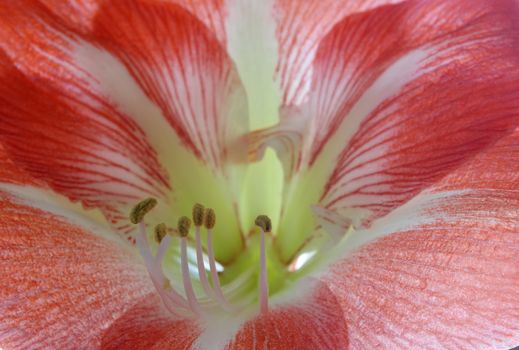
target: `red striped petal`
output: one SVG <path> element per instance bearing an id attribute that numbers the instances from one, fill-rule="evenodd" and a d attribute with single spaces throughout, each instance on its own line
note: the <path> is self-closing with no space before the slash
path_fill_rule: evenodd
<path id="1" fill-rule="evenodd" d="M 156 152 L 146 140 L 146 134 L 134 120 L 122 112 L 100 89 L 95 79 L 79 66 L 75 58 L 77 46 L 82 42 L 80 38 L 67 30 L 46 8 L 33 2 L 19 1 L 1 5 L 3 22 L 0 26 L 1 44 L 5 54 L 0 55 L 0 101 L 0 138 L 11 158 L 34 177 L 47 182 L 53 189 L 75 201 L 81 201 L 85 206 L 101 208 L 111 221 L 115 222 L 127 216 L 125 207 L 147 196 L 164 197 L 168 187 L 167 176 L 158 163 Z"/>
<path id="2" fill-rule="evenodd" d="M 515 14 L 519 15 L 513 1 L 464 1 L 455 3 L 441 0 L 424 2 L 410 2 L 345 21 L 330 34 L 321 45 L 316 64 L 316 80 L 320 91 L 315 103 L 316 117 L 313 122 L 320 126 L 313 143 L 310 159 L 315 160 L 331 138 L 339 138 L 341 150 L 320 202 L 330 209 L 359 208 L 370 210 L 372 216 L 380 216 L 406 201 L 425 187 L 436 181 L 519 124 L 519 68 L 518 31 Z M 356 43 L 358 48 L 349 55 L 347 50 Z M 377 55 L 371 49 L 377 46 Z M 399 28 L 396 23 L 406 23 Z"/>
<path id="3" fill-rule="evenodd" d="M 519 165 L 519 128 L 516 133 L 501 140 L 491 149 L 482 153 L 429 190 L 429 194 L 451 193 L 447 199 L 431 201 L 424 220 L 415 219 L 424 214 L 417 211 L 408 213 L 412 224 L 368 246 L 336 265 L 325 281 L 339 300 L 348 325 L 351 348 L 403 349 L 420 348 L 492 349 L 498 348 L 508 349 L 519 344 L 519 266 L 516 261 L 519 250 Z M 393 214 L 388 214 L 389 223 Z"/>
<path id="4" fill-rule="evenodd" d="M 332 29 L 335 24 L 347 16 L 355 13 L 364 11 L 388 4 L 401 2 L 403 0 L 361 0 L 340 2 L 333 0 L 309 0 L 301 2 L 286 0 L 276 0 L 274 6 L 275 16 L 277 20 L 276 34 L 279 42 L 276 76 L 282 90 L 282 100 L 284 105 L 300 105 L 308 96 L 311 86 L 313 71 L 312 62 L 316 54 L 319 43 L 324 36 Z"/>
<path id="5" fill-rule="evenodd" d="M 247 109 L 235 110 L 246 105 L 244 92 L 234 67 L 224 49 L 207 28 L 196 18 L 180 6 L 161 3 L 155 4 L 137 0 L 135 1 L 113 1 L 103 7 L 96 21 L 95 40 L 120 59 L 149 98 L 160 107 L 170 125 L 176 132 L 182 142 L 200 158 L 216 169 L 223 168 L 231 153 L 230 144 L 234 144 L 239 136 L 247 130 Z"/>
<path id="6" fill-rule="evenodd" d="M 348 349 L 348 326 L 344 321 L 344 317 L 333 295 L 324 285 L 319 284 L 311 296 L 298 304 L 275 309 L 248 322 L 241 328 L 226 348 L 230 349 L 269 349 L 273 350 L 296 349 Z"/>
<path id="7" fill-rule="evenodd" d="M 25 171 L 19 167 L 12 161 L 7 153 L 0 143 L 0 184 L 4 183 L 20 185 L 30 185 L 40 187 L 45 187 L 45 183 L 43 183 L 34 178 L 29 174 Z"/>
<path id="8" fill-rule="evenodd" d="M 336 25 L 320 44 L 314 63 L 313 86 L 307 105 L 300 108 L 299 117 L 310 121 L 302 146 L 303 152 L 284 159 L 303 159 L 295 164 L 304 169 L 305 164 L 311 164 L 306 181 L 320 190 L 310 197 L 306 188 L 301 189 L 302 196 L 287 198 L 286 206 L 306 200 L 309 205 L 316 202 L 364 225 L 396 208 L 456 168 L 519 124 L 519 46 L 516 16 L 518 12 L 514 1 L 458 1 L 435 0 L 431 1 L 409 1 L 350 16 Z M 301 231 L 293 226 L 284 229 L 286 237 L 279 240 L 281 247 L 291 240 L 290 231 Z"/>
<path id="9" fill-rule="evenodd" d="M 0 249 L 1 253 L 0 272 L 2 283 L 0 290 L 0 347 L 7 349 L 99 348 L 104 330 L 144 296 L 153 290 L 146 271 L 133 254 L 129 253 L 119 241 L 108 240 L 99 236 L 103 229 L 87 230 L 77 216 L 68 218 L 24 204 L 33 198 L 12 197 L 0 191 Z"/>
<path id="10" fill-rule="evenodd" d="M 206 27 L 210 30 L 224 46 L 226 42 L 226 36 L 225 19 L 227 11 L 225 0 L 203 0 L 199 1 L 183 0 L 173 0 L 173 2 L 185 8 L 198 19 L 204 23 Z"/>
<path id="11" fill-rule="evenodd" d="M 90 32 L 93 26 L 93 22 L 97 12 L 103 0 L 34 0 L 32 3 L 28 2 L 25 3 L 26 8 L 28 9 L 34 6 L 38 6 L 38 3 L 43 5 L 45 7 L 62 21 L 62 23 L 76 30 L 86 33 Z"/>

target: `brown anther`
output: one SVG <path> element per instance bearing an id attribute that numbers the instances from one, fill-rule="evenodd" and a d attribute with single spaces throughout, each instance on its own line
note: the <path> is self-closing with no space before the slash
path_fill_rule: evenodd
<path id="1" fill-rule="evenodd" d="M 203 225 L 204 219 L 204 206 L 198 203 L 196 203 L 193 207 L 192 212 L 192 216 L 194 225 L 198 227 Z"/>
<path id="2" fill-rule="evenodd" d="M 188 217 L 184 216 L 182 216 L 178 221 L 178 231 L 181 237 L 186 237 L 188 236 L 191 225 L 191 221 Z"/>
<path id="3" fill-rule="evenodd" d="M 162 240 L 167 234 L 167 225 L 166 227 L 165 223 L 161 223 L 157 225 L 156 225 L 154 229 L 155 239 L 159 244 Z"/>
<path id="4" fill-rule="evenodd" d="M 272 226 L 271 221 L 269 217 L 265 215 L 260 215 L 256 217 L 255 224 L 261 228 L 265 232 L 271 232 L 272 228 Z"/>
<path id="5" fill-rule="evenodd" d="M 204 226 L 208 229 L 210 229 L 214 228 L 216 221 L 216 217 L 215 212 L 212 208 L 208 208 L 205 210 L 204 217 Z"/>
<path id="6" fill-rule="evenodd" d="M 146 214 L 154 208 L 157 204 L 157 200 L 153 198 L 148 198 L 144 200 L 143 200 L 133 207 L 129 216 L 131 221 L 133 224 L 137 224 L 141 222 Z"/>

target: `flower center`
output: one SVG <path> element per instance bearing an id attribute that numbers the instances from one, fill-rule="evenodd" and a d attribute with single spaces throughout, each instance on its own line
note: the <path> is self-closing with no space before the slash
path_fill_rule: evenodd
<path id="1" fill-rule="evenodd" d="M 272 224 L 268 216 L 261 215 L 256 218 L 255 223 L 260 231 L 259 256 L 259 262 L 256 273 L 246 273 L 231 283 L 222 287 L 219 275 L 213 247 L 213 229 L 216 223 L 216 215 L 214 209 L 206 208 L 200 204 L 195 204 L 192 213 L 192 220 L 185 216 L 180 218 L 176 229 L 170 229 L 163 223 L 157 225 L 154 230 L 154 237 L 159 246 L 153 255 L 146 226 L 143 220 L 145 215 L 155 207 L 157 203 L 155 199 L 149 198 L 137 204 L 133 209 L 130 215 L 131 222 L 139 225 L 139 233 L 136 243 L 143 258 L 152 281 L 166 308 L 174 315 L 180 317 L 199 317 L 205 312 L 210 312 L 215 309 L 220 309 L 230 313 L 238 313 L 251 304 L 251 299 L 256 299 L 259 303 L 258 311 L 265 314 L 268 310 L 269 286 L 267 271 L 267 261 L 265 236 L 271 233 Z M 181 286 L 175 285 L 167 275 L 164 267 L 165 255 L 174 241 L 179 241 L 180 259 Z M 253 275 L 258 275 L 257 281 L 256 296 L 247 293 L 250 285 L 250 280 Z M 188 250 L 190 246 L 194 246 L 195 253 L 194 262 L 190 261 Z M 206 251 L 204 252 L 202 237 L 202 229 L 206 230 Z M 195 277 L 200 286 L 198 293 L 193 286 L 192 277 Z M 192 223 L 194 223 L 194 242 L 190 244 L 190 234 Z"/>

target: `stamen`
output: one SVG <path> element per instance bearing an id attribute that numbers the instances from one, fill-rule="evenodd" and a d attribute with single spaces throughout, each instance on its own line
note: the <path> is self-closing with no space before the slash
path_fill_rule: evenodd
<path id="1" fill-rule="evenodd" d="M 161 223 L 157 225 L 156 225 L 154 229 L 155 239 L 159 244 L 167 234 L 167 226 L 164 224 L 166 223 Z"/>
<path id="2" fill-rule="evenodd" d="M 272 227 L 270 218 L 265 215 L 261 215 L 256 218 L 255 222 L 261 229 L 260 256 L 260 275 L 259 279 L 260 311 L 263 314 L 268 312 L 268 294 L 269 296 L 268 287 L 266 261 L 265 236 L 265 232 L 271 232 Z"/>
<path id="3" fill-rule="evenodd" d="M 204 217 L 204 210 L 205 210 L 204 206 L 198 203 L 193 206 L 192 213 L 193 222 L 195 226 L 195 227 L 199 227 L 203 225 Z"/>
<path id="4" fill-rule="evenodd" d="M 154 208 L 157 204 L 157 200 L 153 198 L 148 198 L 140 202 L 134 207 L 133 208 L 130 214 L 130 219 L 133 224 L 137 224 L 141 222 L 146 214 Z"/>
<path id="5" fill-rule="evenodd" d="M 202 315 L 202 306 L 215 307 L 214 302 L 203 299 L 201 305 L 196 295 L 192 284 L 187 251 L 189 233 L 192 221 L 187 217 L 183 216 L 178 221 L 177 230 L 180 236 L 182 282 L 185 293 L 185 297 L 176 291 L 164 273 L 162 264 L 166 253 L 170 246 L 173 237 L 168 232 L 167 226 L 163 223 L 156 225 L 152 234 L 158 245 L 157 254 L 153 256 L 149 245 L 144 218 L 157 204 L 157 200 L 153 198 L 148 198 L 135 205 L 130 214 L 131 223 L 139 224 L 140 233 L 137 237 L 137 245 L 145 263 L 153 283 L 168 310 L 173 314 L 180 317 L 183 311 L 178 309 L 190 310 L 196 315 Z M 251 300 L 243 300 L 238 304 L 230 304 L 224 294 L 219 278 L 214 251 L 212 232 L 216 222 L 216 216 L 214 210 L 210 208 L 205 209 L 201 204 L 194 204 L 192 213 L 192 217 L 195 227 L 196 254 L 197 266 L 200 282 L 208 298 L 214 300 L 224 309 L 229 312 L 235 312 L 245 306 Z M 268 283 L 266 255 L 266 240 L 265 235 L 273 230 L 270 218 L 264 214 L 256 217 L 255 224 L 261 228 L 260 253 L 259 294 L 260 314 L 268 313 L 269 287 Z M 204 264 L 204 254 L 201 233 L 201 225 L 204 225 L 207 231 L 207 254 L 209 262 L 212 284 L 210 283 Z M 227 295 L 234 301 L 238 296 L 238 288 L 249 277 L 245 276 L 243 280 L 236 285 L 230 284 L 225 286 Z M 255 300 L 254 295 L 249 296 Z"/>
<path id="6" fill-rule="evenodd" d="M 187 252 L 187 238 L 191 224 L 191 220 L 184 216 L 179 219 L 178 224 L 178 230 L 180 234 L 181 238 L 181 265 L 184 288 L 191 310 L 199 315 L 201 312 L 200 307 L 196 298 L 193 288 L 189 271 Z"/>
<path id="7" fill-rule="evenodd" d="M 216 218 L 215 211 L 211 208 L 207 208 L 204 213 L 204 227 L 205 225 L 206 229 L 210 229 L 214 228 L 216 222 Z"/>
<path id="8" fill-rule="evenodd" d="M 191 225 L 191 220 L 185 216 L 182 216 L 178 221 L 178 226 L 177 226 L 180 236 L 184 238 L 188 236 Z"/>
<path id="9" fill-rule="evenodd" d="M 142 221 L 139 225 L 139 235 L 136 240 L 138 248 L 145 262 L 148 266 L 148 270 L 153 279 L 161 274 L 160 270 L 157 267 L 153 262 L 151 250 L 150 250 L 146 234 L 145 224 Z"/>
<path id="10" fill-rule="evenodd" d="M 167 226 L 163 223 L 161 223 L 156 226 L 154 230 L 155 238 L 155 239 L 159 244 L 159 246 L 157 250 L 156 259 L 159 264 L 161 264 L 164 256 L 166 252 L 169 247 L 171 240 L 171 236 L 167 235 Z"/>
<path id="11" fill-rule="evenodd" d="M 156 261 L 161 265 L 165 254 L 169 248 L 171 241 L 172 237 L 171 235 L 167 235 L 167 236 L 163 238 L 159 245 L 158 250 L 157 248 Z"/>
<path id="12" fill-rule="evenodd" d="M 271 232 L 272 224 L 271 226 L 271 221 L 269 217 L 265 215 L 260 215 L 256 217 L 255 224 L 261 228 L 264 232 Z"/>
<path id="13" fill-rule="evenodd" d="M 196 247 L 197 263 L 199 278 L 204 291 L 208 298 L 213 298 L 213 292 L 209 284 L 206 273 L 204 265 L 203 256 L 203 250 L 201 240 L 200 227 L 204 221 L 204 207 L 200 204 L 195 204 L 192 211 L 193 215 L 193 221 L 195 225 L 195 233 Z"/>
<path id="14" fill-rule="evenodd" d="M 149 274 L 155 287 L 168 310 L 174 314 L 179 315 L 175 309 L 175 308 L 188 306 L 187 301 L 173 289 L 167 291 L 162 288 L 165 283 L 169 282 L 163 273 L 160 264 L 158 266 L 151 253 L 147 239 L 145 226 L 143 222 L 140 222 L 139 229 L 140 233 L 137 237 L 137 245 L 146 265 Z M 163 241 L 163 243 L 167 243 L 167 237 Z"/>
<path id="15" fill-rule="evenodd" d="M 225 308 L 229 309 L 230 307 L 222 291 L 216 266 L 212 237 L 212 229 L 214 228 L 216 221 L 216 216 L 214 210 L 210 208 L 205 210 L 204 217 L 204 225 L 207 231 L 207 249 L 210 268 L 211 276 L 212 281 L 216 299 Z"/>

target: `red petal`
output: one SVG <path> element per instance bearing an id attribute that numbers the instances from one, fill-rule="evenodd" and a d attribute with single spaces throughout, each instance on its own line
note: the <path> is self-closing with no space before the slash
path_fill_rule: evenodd
<path id="1" fill-rule="evenodd" d="M 138 302 L 135 306 L 131 308 L 122 316 L 117 319 L 105 332 L 102 340 L 101 349 L 107 350 L 111 349 L 115 350 L 134 349 L 169 349 L 174 350 L 179 349 L 191 349 L 192 345 L 199 335 L 199 328 L 194 322 L 186 320 L 174 320 L 167 313 L 162 306 L 160 299 L 156 296 L 147 296 Z"/>
<path id="2" fill-rule="evenodd" d="M 307 139 L 307 160 L 324 175 L 333 167 L 320 202 L 329 209 L 339 211 L 353 208 L 365 211 L 367 219 L 381 216 L 410 199 L 425 187 L 437 181 L 519 124 L 519 82 L 517 8 L 514 1 L 411 1 L 352 16 L 339 23 L 321 43 L 315 63 L 313 94 L 310 98 L 306 114 L 311 117 L 311 132 Z"/>
<path id="3" fill-rule="evenodd" d="M 87 33 L 92 30 L 94 18 L 103 0 L 37 0 L 32 3 L 25 3 L 28 9 L 33 6 L 37 6 L 36 3 L 38 2 L 42 4 L 65 24 L 75 30 Z"/>
<path id="4" fill-rule="evenodd" d="M 97 236 L 100 231 L 90 232 L 63 217 L 22 204 L 27 198 L 13 198 L 0 191 L 0 216 L 2 220 L 0 227 L 0 248 L 1 254 L 0 273 L 2 280 L 0 291 L 0 346 L 7 349 L 92 348 L 99 347 L 104 330 L 152 289 L 146 271 L 133 254 L 129 253 L 120 243 Z"/>
<path id="5" fill-rule="evenodd" d="M 225 4 L 226 6 L 225 0 L 200 0 L 196 1 L 186 0 L 173 0 L 172 2 L 176 3 L 189 11 L 198 19 L 203 22 L 206 27 L 210 30 L 223 45 L 225 45 L 226 39 L 225 21 L 226 11 Z"/>
<path id="6" fill-rule="evenodd" d="M 121 60 L 148 97 L 160 107 L 166 118 L 184 144 L 188 147 L 200 158 L 216 169 L 221 169 L 232 151 L 229 146 L 247 129 L 247 117 L 246 110 L 236 111 L 245 101 L 244 91 L 231 61 L 224 49 L 209 30 L 195 17 L 181 7 L 174 4 L 156 3 L 134 0 L 130 1 L 113 1 L 102 8 L 96 22 L 96 40 Z"/>
<path id="7" fill-rule="evenodd" d="M 507 349 L 519 344 L 519 265 L 516 260 L 519 250 L 519 164 L 519 129 L 514 135 L 504 138 L 493 148 L 479 155 L 430 189 L 428 193 L 454 193 L 448 199 L 431 203 L 427 223 L 419 223 L 367 246 L 353 256 L 336 265 L 325 280 L 339 300 L 348 324 L 351 348 L 404 349 L 414 348 Z M 415 217 L 421 214 L 417 210 Z"/>
<path id="8" fill-rule="evenodd" d="M 348 326 L 333 294 L 320 283 L 311 297 L 293 306 L 283 307 L 273 310 L 246 323 L 227 347 L 227 349 L 267 349 L 274 350 L 297 349 L 348 349 Z"/>
<path id="9" fill-rule="evenodd" d="M 0 54 L 0 139 L 13 160 L 23 167 L 34 177 L 47 182 L 55 190 L 75 201 L 81 200 L 86 207 L 100 207 L 112 221 L 126 216 L 126 210 L 120 209 L 147 196 L 164 197 L 169 185 L 164 171 L 159 165 L 156 152 L 149 144 L 143 131 L 134 120 L 121 112 L 99 88 L 97 81 L 79 66 L 74 57 L 76 48 L 80 39 L 62 27 L 44 7 L 20 1 L 1 5 L 3 22 L 0 26 L 0 35 L 5 54 Z"/>
<path id="10" fill-rule="evenodd" d="M 320 41 L 333 27 L 336 23 L 345 17 L 354 13 L 368 10 L 379 6 L 404 1 L 402 0 L 358 0 L 354 1 L 316 0 L 295 1 L 289 0 L 276 0 L 274 7 L 275 15 L 278 22 L 276 31 L 279 42 L 278 64 L 276 71 L 276 77 L 280 83 L 283 96 L 282 100 L 284 105 L 301 104 L 308 95 L 313 75 L 312 63 Z"/>
<path id="11" fill-rule="evenodd" d="M 19 167 L 12 161 L 7 153 L 0 143 L 0 184 L 4 183 L 24 185 L 30 185 L 44 188 L 45 184 L 35 179 L 31 176 L 25 171 Z"/>

